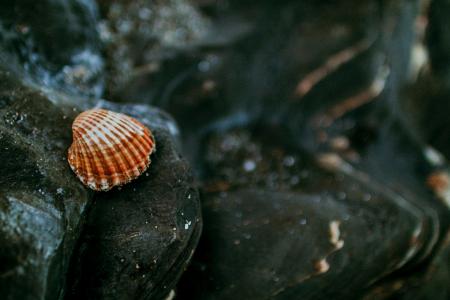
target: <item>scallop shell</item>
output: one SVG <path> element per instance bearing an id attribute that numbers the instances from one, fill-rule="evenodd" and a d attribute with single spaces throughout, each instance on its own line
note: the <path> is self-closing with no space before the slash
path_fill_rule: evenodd
<path id="1" fill-rule="evenodd" d="M 73 142 L 68 151 L 68 161 L 72 169 L 81 181 L 93 190 L 102 191 L 107 191 L 115 186 L 119 186 L 127 183 L 141 175 L 148 167 L 151 161 L 150 156 L 155 150 L 155 141 L 151 131 L 135 119 L 126 115 L 102 109 L 93 109 L 84 112 L 77 116 L 72 125 L 73 137 Z"/>

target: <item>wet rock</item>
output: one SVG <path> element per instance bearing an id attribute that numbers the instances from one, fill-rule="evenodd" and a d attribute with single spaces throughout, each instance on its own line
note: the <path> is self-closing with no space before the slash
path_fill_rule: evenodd
<path id="1" fill-rule="evenodd" d="M 305 193 L 273 192 L 257 190 L 239 190 L 209 197 L 204 209 L 205 219 L 205 236 L 200 246 L 199 253 L 191 271 L 185 275 L 191 279 L 179 292 L 181 299 L 230 299 L 234 298 L 259 299 L 321 299 L 332 297 L 336 299 L 346 299 L 360 295 L 366 283 L 377 279 L 385 273 L 402 265 L 406 261 L 410 238 L 414 236 L 413 228 L 418 225 L 418 221 L 411 212 L 403 210 L 372 191 L 360 190 L 342 200 L 338 199 L 346 190 L 335 190 L 328 189 L 314 193 Z M 368 194 L 371 198 L 367 203 L 363 200 Z M 362 235 L 367 241 L 361 243 Z M 385 236 L 386 232 L 390 232 L 389 237 Z M 239 270 L 238 274 L 230 270 Z M 369 231 L 371 238 L 366 238 Z M 379 242 L 389 240 L 385 244 Z"/>
<path id="2" fill-rule="evenodd" d="M 257 127 L 252 130 L 236 129 L 227 133 L 214 134 L 205 144 L 205 177 L 203 211 L 205 226 L 204 233 L 192 265 L 182 280 L 178 294 L 183 299 L 231 299 L 235 298 L 256 299 L 346 299 L 364 295 L 367 287 L 390 275 L 415 265 L 431 254 L 440 236 L 440 226 L 447 227 L 448 212 L 444 205 L 427 190 L 424 177 L 417 173 L 411 176 L 423 182 L 387 177 L 384 182 L 373 169 L 368 171 L 358 165 L 354 166 L 342 156 L 342 152 L 311 155 L 299 150 L 279 134 L 283 128 Z M 334 139 L 333 145 L 342 151 L 351 140 L 343 143 L 344 137 L 340 137 L 341 141 Z M 419 165 L 413 160 L 415 168 L 427 168 L 427 162 L 423 159 Z M 378 161 L 382 168 L 392 173 L 391 165 Z M 403 174 L 414 174 L 410 169 Z"/>
<path id="3" fill-rule="evenodd" d="M 80 234 L 86 210 L 92 194 L 75 180 L 66 160 L 66 150 L 71 141 L 71 122 L 77 113 L 77 108 L 56 105 L 63 97 L 68 99 L 72 97 L 59 92 L 75 93 L 79 96 L 98 93 L 100 65 L 99 50 L 95 45 L 95 28 L 88 26 L 94 21 L 95 7 L 80 1 L 43 1 L 35 4 L 25 0 L 0 3 L 0 143 L 1 147 L 0 206 L 0 239 L 2 246 L 0 253 L 0 292 L 5 299 L 60 299 L 65 292 L 66 276 L 73 250 Z M 72 103 L 79 101 L 73 98 Z M 72 22 L 67 26 L 67 20 Z"/>
<path id="4" fill-rule="evenodd" d="M 450 109 L 450 104 L 448 100 L 450 96 L 450 56 L 448 55 L 450 47 L 450 37 L 448 33 L 444 28 L 448 27 L 448 18 L 444 17 L 450 12 L 450 3 L 447 1 L 436 0 L 431 2 L 428 13 L 422 16 L 425 22 L 429 23 L 426 29 L 426 38 L 423 44 L 428 47 L 429 55 L 429 59 L 419 76 L 418 80 L 411 85 L 408 92 L 408 97 L 405 97 L 403 107 L 407 119 L 411 127 L 413 127 L 419 138 L 425 141 L 443 153 L 447 160 L 450 158 L 450 146 L 449 142 L 450 130 L 447 114 Z"/>
<path id="5" fill-rule="evenodd" d="M 152 129 L 156 140 L 156 153 L 152 155 L 152 162 L 147 172 L 135 181 L 119 189 L 106 193 L 96 195 L 82 238 L 72 264 L 70 292 L 66 299 L 161 299 L 173 289 L 193 253 L 198 241 L 201 229 L 199 197 L 186 161 L 180 157 L 176 144 L 177 127 L 169 117 L 157 109 L 150 109 L 146 106 L 122 106 L 101 101 L 98 106 L 128 114 L 137 118 Z"/>
<path id="6" fill-rule="evenodd" d="M 73 0 L 67 1 L 41 1 L 37 2 L 22 0 L 17 1 L 5 1 L 0 4 L 0 59 L 7 61 L 9 68 L 23 78 L 45 91 L 50 90 L 67 93 L 80 98 L 88 96 L 99 97 L 103 91 L 103 60 L 100 54 L 100 44 L 97 32 L 97 8 L 94 1 Z"/>
<path id="7" fill-rule="evenodd" d="M 449 275 L 449 262 L 450 256 L 449 239 L 447 234 L 447 236 L 431 261 L 427 264 L 422 266 L 418 272 L 407 274 L 403 277 L 392 280 L 380 285 L 365 296 L 364 299 L 444 299 L 448 299 L 450 295 L 448 284 Z"/>
<path id="8" fill-rule="evenodd" d="M 448 281 L 445 264 L 439 267 L 435 273 L 435 266 L 429 264 L 430 261 L 441 261 L 439 252 L 449 231 L 449 214 L 450 200 L 448 196 L 449 168 L 438 152 L 431 148 L 419 143 L 398 120 L 392 120 L 386 121 L 382 124 L 372 120 L 369 124 L 364 119 L 364 114 L 359 114 L 360 120 L 350 116 L 340 121 L 356 124 L 350 131 L 334 129 L 339 131 L 338 137 L 328 131 L 321 151 L 325 151 L 322 162 L 328 168 L 338 170 L 345 173 L 357 171 L 355 175 L 370 181 L 376 188 L 395 193 L 396 197 L 393 201 L 402 206 L 406 204 L 414 210 L 416 215 L 420 220 L 420 225 L 416 229 L 416 233 L 420 233 L 420 238 L 412 236 L 410 240 L 410 256 L 404 266 L 380 282 L 372 284 L 372 292 L 365 296 L 369 299 L 382 299 L 397 295 L 400 299 L 403 294 L 412 295 L 417 284 L 421 286 L 420 292 L 435 295 L 436 299 L 446 299 L 443 293 L 431 293 L 432 286 Z M 349 140 L 349 146 L 344 149 L 333 149 L 333 141 L 337 138 L 344 138 Z M 378 122 L 383 122 L 382 118 Z"/>
<path id="9" fill-rule="evenodd" d="M 0 292 L 7 299 L 57 299 L 81 296 L 90 299 L 108 299 L 117 295 L 122 299 L 138 299 L 142 296 L 162 297 L 167 295 L 174 286 L 189 260 L 199 238 L 201 227 L 198 194 L 193 184 L 188 165 L 179 155 L 178 129 L 172 119 L 164 113 L 144 105 L 119 106 L 104 101 L 84 100 L 75 107 L 66 103 L 77 103 L 76 97 L 51 90 L 42 91 L 26 78 L 20 81 L 20 74 L 11 64 L 10 69 L 1 71 L 1 86 L 0 105 L 1 168 L 0 193 L 2 200 L 0 207 L 0 240 L 3 246 L 0 252 Z M 94 106 L 103 107 L 133 115 L 152 128 L 156 137 L 158 152 L 152 157 L 153 163 L 148 173 L 120 190 L 96 196 L 78 181 L 68 166 L 65 153 L 71 142 L 71 123 L 80 111 Z M 58 101 L 61 96 L 71 101 Z M 2 55 L 1 63 L 7 65 L 5 61 Z M 91 210 L 86 209 L 93 203 Z"/>
<path id="10" fill-rule="evenodd" d="M 449 21 L 446 17 L 450 10 L 450 3 L 446 0 L 436 0 L 431 2 L 429 12 L 428 19 L 430 23 L 428 27 L 427 36 L 427 42 L 430 55 L 430 61 L 432 69 L 438 79 L 444 81 L 447 87 L 450 87 L 450 56 L 448 53 L 448 49 L 450 49 L 450 36 L 446 29 L 450 25 Z"/>
<path id="11" fill-rule="evenodd" d="M 410 51 L 413 40 L 413 27 L 417 14 L 417 3 L 387 1 L 380 5 L 374 2 L 337 4 L 287 3 L 272 20 L 285 20 L 277 26 L 260 25 L 270 33 L 260 48 L 252 44 L 250 49 L 259 49 L 241 67 L 231 64 L 237 70 L 233 92 L 221 94 L 234 97 L 227 101 L 236 107 L 204 130 L 197 158 L 204 180 L 204 208 L 205 231 L 192 266 L 181 281 L 179 297 L 187 299 L 345 299 L 362 297 L 371 289 L 377 289 L 384 281 L 405 280 L 409 273 L 422 274 L 422 267 L 434 258 L 449 229 L 448 167 L 435 151 L 422 144 L 405 124 L 400 106 L 401 91 L 411 77 L 409 73 Z M 439 278 L 440 283 L 447 280 L 444 267 Z M 253 41 L 258 43 L 264 35 L 260 33 Z"/>
<path id="12" fill-rule="evenodd" d="M 64 292 L 67 271 L 72 253 L 80 233 L 87 205 L 92 196 L 74 177 L 66 161 L 66 150 L 71 141 L 71 119 L 75 113 L 71 110 L 65 110 L 55 106 L 40 92 L 26 87 L 6 70 L 0 69 L 0 240 L 1 244 L 0 257 L 0 293 L 3 299 L 59 299 Z"/>
<path id="13" fill-rule="evenodd" d="M 7 71 L 1 71 L 0 115 L 1 165 L 0 194 L 2 198 L 0 209 L 0 239 L 2 246 L 0 253 L 0 291 L 5 299 L 62 299 L 66 293 L 67 298 L 108 299 L 118 297 L 122 299 L 139 299 L 143 297 L 162 297 L 167 295 L 174 286 L 190 259 L 199 238 L 201 226 L 198 194 L 192 180 L 188 165 L 179 155 L 178 129 L 171 118 L 159 110 L 143 105 L 116 106 L 105 101 L 96 102 L 96 106 L 126 113 L 139 119 L 153 130 L 157 143 L 157 153 L 152 156 L 153 163 L 147 173 L 125 187 L 106 193 L 95 195 L 78 181 L 68 166 L 66 152 L 71 142 L 71 124 L 80 109 L 69 107 L 58 107 L 51 103 L 42 92 L 26 87 Z M 66 289 L 66 274 L 70 275 Z"/>

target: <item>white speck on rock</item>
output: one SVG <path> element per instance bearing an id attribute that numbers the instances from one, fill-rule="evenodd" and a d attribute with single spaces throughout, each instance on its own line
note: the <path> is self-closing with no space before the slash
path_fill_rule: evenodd
<path id="1" fill-rule="evenodd" d="M 316 270 L 317 274 L 322 274 L 327 272 L 330 268 L 330 266 L 326 259 L 326 257 L 315 262 L 314 267 Z"/>
<path id="2" fill-rule="evenodd" d="M 251 160 L 245 160 L 243 166 L 244 170 L 247 172 L 251 172 L 255 170 L 256 169 L 256 165 L 255 161 Z"/>
<path id="3" fill-rule="evenodd" d="M 295 163 L 295 158 L 292 156 L 286 156 L 283 160 L 283 164 L 288 167 L 290 167 L 294 165 Z"/>
<path id="4" fill-rule="evenodd" d="M 427 160 L 434 166 L 440 166 L 444 164 L 445 162 L 445 160 L 442 154 L 433 148 L 432 147 L 428 147 L 424 149 L 424 154 Z"/>
<path id="5" fill-rule="evenodd" d="M 343 163 L 342 159 L 337 154 L 331 153 L 326 153 L 318 156 L 318 162 L 320 166 L 328 170 L 333 171 L 338 170 L 341 166 Z"/>
<path id="6" fill-rule="evenodd" d="M 170 133 L 172 136 L 176 136 L 179 135 L 179 131 L 178 128 L 175 123 L 171 122 L 168 122 L 167 125 L 168 128 Z"/>
<path id="7" fill-rule="evenodd" d="M 340 230 L 339 225 L 340 227 L 340 221 L 334 220 L 329 223 L 330 242 L 335 248 L 336 249 L 341 249 L 344 245 L 344 241 L 340 239 Z"/>
<path id="8" fill-rule="evenodd" d="M 191 224 L 191 221 L 186 221 L 185 226 L 184 224 L 184 229 L 187 230 L 188 230 Z"/>
<path id="9" fill-rule="evenodd" d="M 174 299 L 176 295 L 174 290 L 171 290 L 169 294 L 168 295 L 165 300 L 172 300 Z"/>
<path id="10" fill-rule="evenodd" d="M 367 201 L 366 202 L 371 200 L 372 196 L 369 194 L 364 194 L 363 199 L 363 201 Z"/>

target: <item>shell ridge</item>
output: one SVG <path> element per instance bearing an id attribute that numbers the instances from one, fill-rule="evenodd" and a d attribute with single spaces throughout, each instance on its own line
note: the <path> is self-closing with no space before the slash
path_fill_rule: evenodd
<path id="1" fill-rule="evenodd" d="M 124 175 L 128 177 L 133 177 L 131 176 L 136 175 L 135 169 L 136 169 L 135 165 L 139 163 L 139 157 L 133 150 L 133 153 L 129 152 L 131 147 L 122 147 L 120 148 L 116 146 L 121 144 L 120 141 L 124 141 L 124 142 L 128 143 L 134 139 L 132 138 L 130 139 L 123 140 L 119 139 L 119 143 L 112 143 L 112 147 L 115 149 L 117 154 L 119 154 L 119 158 L 123 163 L 123 165 L 127 167 L 122 171 L 126 171 Z M 102 130 L 105 126 L 105 123 L 101 123 L 101 125 L 99 121 L 99 127 L 97 128 L 102 128 Z M 130 175 L 131 171 L 134 174 Z M 113 136 L 111 138 L 115 140 Z M 114 128 L 116 127 L 111 127 Z"/>
<path id="2" fill-rule="evenodd" d="M 145 127 L 144 127 L 136 120 L 128 116 L 123 114 L 118 114 L 124 117 L 119 120 L 124 124 L 128 126 L 132 129 L 134 133 L 136 133 L 143 136 Z M 126 120 L 127 122 L 124 121 Z"/>
<path id="3" fill-rule="evenodd" d="M 134 156 L 130 154 L 128 147 L 123 147 L 122 150 L 124 150 L 119 152 L 123 159 L 127 163 L 127 167 L 124 171 L 130 181 L 135 174 L 134 169 L 135 171 L 135 166 L 138 162 L 136 157 L 136 162 Z"/>
<path id="4" fill-rule="evenodd" d="M 74 170 L 78 175 L 83 183 L 87 185 L 88 179 L 89 177 L 92 172 L 92 168 L 90 160 L 87 155 L 87 150 L 86 152 L 87 147 L 84 143 L 84 140 L 80 139 L 77 143 L 79 150 L 80 160 L 84 163 L 80 163 L 79 169 Z"/>
<path id="5" fill-rule="evenodd" d="M 131 125 L 134 129 L 135 127 L 136 132 L 140 135 L 144 135 L 145 131 L 148 129 L 141 124 L 141 123 L 134 119 L 127 116 L 130 122 L 129 125 Z"/>
<path id="6" fill-rule="evenodd" d="M 114 122 L 111 122 L 110 114 L 107 113 L 107 112 L 101 111 L 105 113 L 102 114 L 98 113 L 97 114 L 99 121 L 98 125 L 100 129 L 101 127 L 104 134 L 108 135 L 111 140 L 112 143 L 116 142 L 120 143 L 122 139 L 120 138 L 116 140 L 114 134 L 113 136 L 111 132 L 115 130 L 116 128 Z"/>
<path id="7" fill-rule="evenodd" d="M 81 127 L 85 130 L 85 134 L 82 136 L 86 138 L 89 137 L 91 142 L 95 144 L 99 144 L 101 139 L 105 144 L 109 145 L 111 143 L 106 138 L 101 132 L 99 129 L 101 125 L 101 120 L 96 118 L 95 116 L 91 119 L 93 119 L 99 122 L 93 122 L 89 119 L 88 118 L 81 120 L 80 124 L 82 124 L 85 126 Z"/>
<path id="8" fill-rule="evenodd" d="M 106 143 L 108 147 L 113 147 L 114 144 L 118 144 L 121 143 L 121 139 L 116 139 L 110 134 L 110 130 L 107 126 L 105 119 L 101 119 L 100 117 L 94 117 L 95 120 L 98 120 L 97 127 L 97 128 L 101 130 L 97 130 L 97 131 L 93 133 L 96 134 Z"/>
<path id="9" fill-rule="evenodd" d="M 151 146 L 145 147 L 144 147 L 140 144 L 138 139 L 142 139 L 142 136 L 136 135 L 136 138 L 126 139 L 127 143 L 131 143 L 132 147 L 127 148 L 127 150 L 130 150 L 134 155 L 129 157 L 134 157 L 133 161 L 135 165 L 138 164 L 132 169 L 136 176 L 136 168 L 139 172 L 142 168 L 143 171 L 148 166 L 147 163 L 148 157 L 150 156 L 151 152 Z M 120 132 L 123 130 L 119 127 L 118 127 L 114 129 Z M 145 159 L 143 163 L 139 163 L 141 159 Z M 115 132 L 116 131 L 111 132 L 114 134 Z"/>
<path id="10" fill-rule="evenodd" d="M 113 120 L 108 119 L 106 122 L 111 126 L 111 128 L 110 133 L 114 135 L 116 137 L 121 141 L 126 141 L 130 139 L 132 140 L 132 136 L 127 132 L 124 131 L 119 127 L 113 125 L 117 125 L 117 123 L 114 123 Z"/>
<path id="11" fill-rule="evenodd" d="M 117 178 L 120 173 L 120 164 L 114 158 L 113 152 L 108 153 L 107 149 L 111 149 L 112 144 L 108 147 L 95 147 L 99 145 L 96 143 L 90 143 L 90 149 L 94 149 L 96 151 L 90 151 L 96 153 L 95 157 L 99 157 L 100 160 L 95 160 L 96 164 L 96 169 L 102 171 L 97 174 L 93 173 L 91 176 L 96 185 L 100 187 L 101 190 L 107 190 L 114 186 L 109 183 L 111 182 L 114 184 L 117 182 L 120 182 L 120 178 Z M 101 126 L 100 119 L 96 116 L 92 116 L 94 120 L 98 121 L 96 128 L 100 130 Z M 86 123 L 93 126 L 89 128 L 94 128 L 92 121 L 88 120 Z M 98 136 L 98 130 L 92 134 Z"/>
<path id="12" fill-rule="evenodd" d="M 104 171 L 103 164 L 105 161 L 105 157 L 101 151 L 96 150 L 96 143 L 92 143 L 91 139 L 91 135 L 85 135 L 86 139 L 81 139 L 85 146 L 86 154 L 91 153 L 91 157 L 88 156 L 86 162 L 91 164 L 91 172 L 87 172 L 86 177 L 86 181 L 88 186 L 94 186 L 96 190 L 98 183 L 98 177 L 104 176 L 105 172 Z M 98 152 L 100 152 L 100 157 L 98 157 Z"/>
<path id="13" fill-rule="evenodd" d="M 108 177 L 108 179 L 112 181 L 115 186 L 117 184 L 123 179 L 120 177 L 125 175 L 120 171 L 124 168 L 120 166 L 127 166 L 128 162 L 120 155 L 121 151 L 120 146 L 119 148 L 120 143 L 111 143 L 111 147 L 109 148 L 112 148 L 111 153 L 111 159 L 110 159 L 115 165 L 114 170 L 110 175 L 104 174 L 102 175 Z M 102 155 L 104 154 L 102 150 Z"/>
<path id="14" fill-rule="evenodd" d="M 127 143 L 131 143 L 134 147 L 126 147 L 126 151 L 127 151 L 129 157 L 132 158 L 134 163 L 139 163 L 139 158 L 141 158 L 150 155 L 149 151 L 148 151 L 144 148 L 140 147 L 139 143 L 136 143 L 136 137 L 132 136 L 130 138 L 125 140 Z M 115 131 L 119 131 L 121 133 L 123 132 L 119 125 L 118 127 L 114 127 L 114 132 L 112 132 L 114 135 Z M 139 135 L 136 136 L 140 137 Z M 131 151 L 132 153 L 129 152 Z M 132 154 L 134 155 L 129 155 Z"/>
<path id="15" fill-rule="evenodd" d="M 82 167 L 82 163 L 84 160 L 83 153 L 81 152 L 81 148 L 82 146 L 78 140 L 77 140 L 73 147 L 71 148 L 72 150 L 72 154 L 74 157 L 76 164 L 75 162 L 74 168 L 77 170 L 81 169 L 83 166 Z"/>
<path id="16" fill-rule="evenodd" d="M 101 186 L 102 186 L 101 182 L 101 178 L 105 178 L 106 176 L 107 181 L 109 181 L 113 182 L 113 184 L 120 182 L 120 172 L 121 166 L 120 168 L 120 163 L 121 161 L 123 163 L 120 157 L 117 157 L 114 154 L 112 158 L 116 158 L 116 159 L 110 159 L 114 165 L 114 171 L 110 173 L 112 174 L 107 174 L 104 172 L 103 174 L 97 175 L 93 172 L 87 176 L 94 178 L 92 179 Z M 99 151 L 101 154 L 103 158 L 105 158 L 104 154 L 103 151 Z M 104 164 L 107 164 L 105 159 L 103 160 Z M 117 158 L 119 158 L 120 162 L 117 161 Z M 106 188 L 102 188 L 102 190 L 106 190 Z M 85 145 L 88 147 L 90 146 Z"/>
<path id="17" fill-rule="evenodd" d="M 138 144 L 138 148 L 139 147 L 145 151 L 145 153 L 148 153 L 148 155 L 151 155 L 153 149 L 153 145 L 146 140 L 141 137 Z"/>
<path id="18" fill-rule="evenodd" d="M 148 156 L 151 154 L 150 151 L 149 145 L 144 141 L 146 140 L 142 140 L 142 136 L 136 135 L 136 137 L 137 138 L 133 139 L 132 144 L 133 144 L 136 151 L 140 152 L 142 156 Z"/>
<path id="19" fill-rule="evenodd" d="M 144 134 L 143 129 L 132 122 L 129 120 L 133 120 L 131 118 L 125 115 L 116 113 L 110 116 L 115 119 L 118 124 L 122 124 L 120 125 L 123 126 L 131 132 L 136 133 L 140 135 L 142 135 Z M 124 118 L 121 118 L 121 116 L 124 116 Z M 124 121 L 127 120 L 127 122 Z"/>

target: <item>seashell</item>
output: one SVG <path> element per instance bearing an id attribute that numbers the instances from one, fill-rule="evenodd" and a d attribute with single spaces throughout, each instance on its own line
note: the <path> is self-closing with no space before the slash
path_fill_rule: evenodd
<path id="1" fill-rule="evenodd" d="M 141 175 L 148 167 L 151 161 L 150 156 L 155 150 L 155 141 L 151 131 L 135 119 L 126 115 L 102 109 L 93 109 L 84 112 L 77 116 L 72 125 L 73 137 L 73 142 L 68 151 L 68 161 L 70 166 L 82 183 L 97 191 L 107 191 L 115 186 L 119 186 L 127 183 Z"/>

